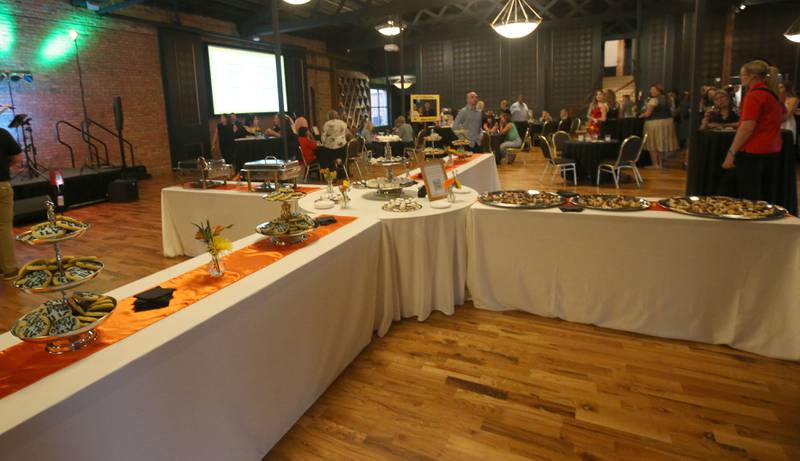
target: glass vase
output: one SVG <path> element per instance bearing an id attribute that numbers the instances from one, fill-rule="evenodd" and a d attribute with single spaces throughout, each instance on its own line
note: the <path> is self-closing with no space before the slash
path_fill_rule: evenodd
<path id="1" fill-rule="evenodd" d="M 224 262 L 222 256 L 218 254 L 211 254 L 211 260 L 208 264 L 208 271 L 210 276 L 214 278 L 221 277 L 225 272 Z"/>
<path id="2" fill-rule="evenodd" d="M 327 183 L 326 193 L 329 194 L 333 194 L 334 192 L 333 186 L 333 182 L 332 180 L 328 180 Z"/>

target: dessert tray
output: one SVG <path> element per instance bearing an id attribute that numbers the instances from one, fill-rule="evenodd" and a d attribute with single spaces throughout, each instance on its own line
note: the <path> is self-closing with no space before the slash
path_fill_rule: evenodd
<path id="1" fill-rule="evenodd" d="M 16 239 L 21 242 L 31 245 L 36 245 L 49 244 L 69 240 L 81 236 L 89 227 L 89 225 L 73 218 L 61 215 L 56 215 L 53 221 L 44 222 L 33 226 L 27 231 L 17 236 Z"/>
<path id="2" fill-rule="evenodd" d="M 680 196 L 659 200 L 659 204 L 670 211 L 700 217 L 731 220 L 750 221 L 779 219 L 788 216 L 788 212 L 785 208 L 762 201 L 757 201 L 720 196 Z"/>
<path id="3" fill-rule="evenodd" d="M 77 350 L 84 347 L 96 339 L 97 335 L 95 328 L 107 319 L 116 307 L 117 302 L 114 298 L 101 294 L 86 292 L 76 292 L 71 296 L 65 299 L 48 300 L 30 312 L 18 319 L 11 330 L 12 334 L 23 341 L 47 344 L 46 348 L 48 352 L 56 354 Z"/>
<path id="4" fill-rule="evenodd" d="M 509 190 L 507 191 L 496 191 L 484 193 L 479 196 L 479 201 L 484 204 L 491 206 L 506 208 L 525 209 L 542 209 L 556 207 L 564 204 L 565 199 L 556 193 L 534 190 Z"/>
<path id="5" fill-rule="evenodd" d="M 61 260 L 61 267 L 55 258 L 49 259 L 38 259 L 27 263 L 19 272 L 18 278 L 14 282 L 15 287 L 29 293 L 46 293 L 66 290 L 76 287 L 97 277 L 104 267 L 103 263 L 93 256 L 79 257 L 63 256 Z"/>
<path id="6" fill-rule="evenodd" d="M 426 157 L 439 157 L 447 155 L 447 153 L 444 149 L 440 148 L 427 147 L 423 149 L 423 152 Z"/>
<path id="7" fill-rule="evenodd" d="M 408 159 L 398 156 L 391 156 L 387 157 L 382 156 L 378 157 L 374 157 L 370 159 L 370 164 L 376 166 L 389 166 L 402 165 L 408 162 Z"/>
<path id="8" fill-rule="evenodd" d="M 401 140 L 400 136 L 396 135 L 378 135 L 374 138 L 377 142 L 381 143 L 385 143 L 400 142 Z"/>
<path id="9" fill-rule="evenodd" d="M 276 245 L 281 246 L 302 242 L 306 240 L 309 233 L 316 229 L 320 225 L 307 214 L 291 211 L 291 203 L 284 201 L 282 205 L 281 215 L 279 218 L 260 224 L 256 227 L 256 231 L 260 234 L 270 237 L 271 242 Z"/>
<path id="10" fill-rule="evenodd" d="M 296 191 L 292 189 L 280 189 L 278 191 L 263 195 L 261 198 L 267 201 L 280 201 L 297 200 L 304 197 L 307 194 L 304 192 Z"/>
<path id="11" fill-rule="evenodd" d="M 609 194 L 590 194 L 586 195 L 580 195 L 571 199 L 573 204 L 589 209 L 604 211 L 616 211 L 620 212 L 635 211 L 643 211 L 649 209 L 651 204 L 648 200 L 633 196 L 629 196 Z"/>
<path id="12" fill-rule="evenodd" d="M 55 205 L 50 200 L 46 203 L 48 220 L 34 226 L 28 231 L 17 237 L 18 241 L 32 245 L 53 244 L 55 258 L 31 260 L 20 270 L 13 286 L 28 293 L 42 293 L 61 292 L 61 298 L 47 301 L 18 319 L 11 333 L 25 342 L 45 343 L 45 350 L 52 354 L 60 354 L 81 349 L 95 340 L 98 336 L 96 329 L 113 311 L 117 304 L 116 300 L 106 295 L 87 292 L 75 292 L 68 296 L 69 290 L 96 278 L 105 265 L 95 256 L 84 256 L 80 257 L 62 256 L 61 249 L 62 242 L 82 235 L 89 226 L 78 220 L 55 214 Z"/>
<path id="13" fill-rule="evenodd" d="M 396 198 L 390 200 L 382 206 L 383 210 L 391 212 L 409 212 L 416 211 L 422 208 L 422 206 L 420 202 L 413 198 Z"/>

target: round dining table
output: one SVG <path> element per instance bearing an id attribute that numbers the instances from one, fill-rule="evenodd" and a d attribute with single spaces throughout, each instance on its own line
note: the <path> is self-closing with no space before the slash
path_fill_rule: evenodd
<path id="1" fill-rule="evenodd" d="M 575 160 L 578 179 L 587 180 L 594 184 L 596 182 L 597 168 L 603 161 L 608 160 L 615 159 L 618 155 L 620 144 L 619 140 L 613 139 L 609 141 L 602 140 L 592 141 L 569 140 L 565 142 L 565 147 L 561 157 Z M 603 175 L 602 180 L 611 180 L 611 175 Z"/>

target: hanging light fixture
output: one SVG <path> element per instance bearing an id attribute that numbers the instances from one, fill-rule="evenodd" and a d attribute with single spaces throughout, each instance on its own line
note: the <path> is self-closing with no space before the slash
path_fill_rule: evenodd
<path id="1" fill-rule="evenodd" d="M 800 17 L 798 17 L 786 31 L 783 35 L 789 40 L 796 43 L 800 43 Z"/>
<path id="2" fill-rule="evenodd" d="M 293 5 L 301 5 L 309 3 L 312 0 L 282 0 L 286 3 Z"/>
<path id="3" fill-rule="evenodd" d="M 402 80 L 400 76 L 396 76 L 390 77 L 390 80 L 395 87 L 399 89 L 408 89 L 415 84 L 416 80 L 416 76 L 412 75 L 403 75 Z"/>
<path id="4" fill-rule="evenodd" d="M 492 28 L 499 34 L 504 37 L 512 39 L 521 38 L 530 34 L 539 26 L 542 21 L 541 16 L 524 0 L 509 0 L 491 24 Z"/>
<path id="5" fill-rule="evenodd" d="M 385 36 L 396 36 L 400 34 L 403 28 L 402 23 L 396 20 L 389 20 L 377 26 L 376 25 L 376 30 L 381 34 Z"/>

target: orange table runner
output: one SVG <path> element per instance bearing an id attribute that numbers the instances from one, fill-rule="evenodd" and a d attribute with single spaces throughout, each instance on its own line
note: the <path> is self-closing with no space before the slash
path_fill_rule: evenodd
<path id="1" fill-rule="evenodd" d="M 468 158 L 461 160 L 463 159 L 454 158 L 454 162 L 453 165 L 444 167 L 447 173 L 457 168 L 466 164 L 479 158 L 479 154 L 474 154 Z M 422 174 L 421 172 L 411 176 L 412 179 L 418 180 L 422 180 Z"/>
<path id="2" fill-rule="evenodd" d="M 224 260 L 226 272 L 219 278 L 209 277 L 206 264 L 159 284 L 165 288 L 176 288 L 169 307 L 139 312 L 133 310 L 134 297 L 119 300 L 115 312 L 96 330 L 99 334 L 95 342 L 81 350 L 61 355 L 53 355 L 46 352 L 42 343 L 20 343 L 0 351 L 0 399 L 99 351 L 119 341 L 272 264 L 315 241 L 354 221 L 356 217 L 336 216 L 336 223 L 318 228 L 301 244 L 279 247 L 273 245 L 266 238 L 229 254 Z"/>
<path id="3" fill-rule="evenodd" d="M 265 193 L 262 191 L 249 191 L 246 184 L 244 185 L 240 185 L 236 183 L 231 182 L 231 183 L 221 185 L 216 187 L 210 188 L 205 190 L 212 191 L 216 190 L 237 191 L 242 192 Z M 317 191 L 323 186 L 317 187 L 310 187 L 298 186 L 292 189 L 297 192 L 312 193 Z M 188 189 L 190 188 L 193 189 L 202 190 L 204 189 L 198 189 L 190 186 L 191 183 L 186 183 L 181 186 Z"/>

